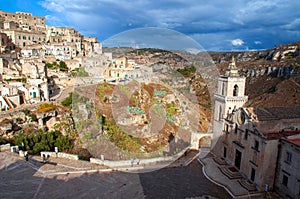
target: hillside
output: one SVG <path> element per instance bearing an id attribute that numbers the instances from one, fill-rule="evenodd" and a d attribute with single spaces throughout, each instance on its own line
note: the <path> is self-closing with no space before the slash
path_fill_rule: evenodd
<path id="1" fill-rule="evenodd" d="M 117 56 L 126 56 L 140 64 L 146 64 L 153 65 L 157 63 L 165 63 L 175 69 L 186 68 L 192 65 L 206 66 L 214 63 L 218 69 L 220 74 L 224 74 L 233 55 L 236 59 L 236 63 L 241 75 L 247 76 L 246 89 L 246 93 L 249 97 L 249 100 L 245 106 L 256 106 L 260 107 L 273 106 L 291 106 L 300 105 L 300 87 L 299 83 L 300 75 L 300 42 L 296 42 L 273 47 L 275 48 L 265 50 L 238 52 L 211 52 L 205 53 L 201 52 L 196 55 L 185 52 L 158 50 L 160 49 L 141 49 L 123 48 L 103 49 L 107 52 L 112 52 Z M 206 86 L 210 80 L 206 76 L 205 81 L 201 78 L 195 78 L 192 73 L 188 78 L 199 99 L 198 102 L 204 102 L 201 106 L 207 117 L 210 118 L 211 112 L 211 106 L 209 94 L 208 90 Z"/>
<path id="2" fill-rule="evenodd" d="M 281 45 L 268 50 L 245 52 L 211 52 L 210 54 L 221 74 L 224 74 L 233 55 L 236 59 L 240 74 L 247 77 L 246 89 L 246 93 L 249 97 L 249 100 L 246 106 L 256 106 L 260 107 L 275 106 L 293 106 L 300 105 L 300 73 L 299 75 L 300 67 L 300 42 Z"/>

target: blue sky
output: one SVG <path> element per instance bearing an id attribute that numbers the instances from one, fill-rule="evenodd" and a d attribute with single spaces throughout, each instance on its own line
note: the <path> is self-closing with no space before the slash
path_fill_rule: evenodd
<path id="1" fill-rule="evenodd" d="M 254 0 L 250 1 L 242 0 L 234 0 L 230 1 L 216 0 L 207 1 L 197 0 L 162 0 L 158 1 L 146 0 L 91 0 L 87 1 L 83 0 L 0 0 L 0 9 L 8 12 L 23 11 L 31 12 L 35 15 L 47 17 L 47 25 L 64 26 L 72 27 L 78 30 L 84 35 L 97 37 L 99 41 L 103 41 L 119 33 L 136 28 L 144 28 L 151 27 L 166 28 L 177 31 L 190 37 L 199 43 L 206 51 L 220 51 L 243 50 L 264 49 L 271 48 L 278 44 L 300 41 L 300 0 Z"/>

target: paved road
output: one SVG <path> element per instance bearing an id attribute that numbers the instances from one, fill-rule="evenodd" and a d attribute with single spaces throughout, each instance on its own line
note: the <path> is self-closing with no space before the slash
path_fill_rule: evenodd
<path id="1" fill-rule="evenodd" d="M 199 197 L 203 196 L 207 196 L 217 198 L 223 198 L 221 199 L 231 198 L 229 194 L 222 188 L 217 186 L 211 182 L 203 175 L 202 170 L 202 165 L 195 159 L 191 164 L 185 167 L 170 167 L 162 169 L 157 171 L 146 173 L 139 174 L 141 184 L 143 188 L 144 193 L 147 199 L 158 198 L 163 198 L 165 199 L 170 198 L 174 199 Z"/>
<path id="2" fill-rule="evenodd" d="M 64 89 L 59 93 L 59 94 L 51 98 L 52 99 L 59 103 L 67 97 L 69 96 L 69 93 L 74 91 L 74 87 L 69 87 Z"/>
<path id="3" fill-rule="evenodd" d="M 19 157 L 9 152 L 0 152 L 0 183 L 1 189 L 0 194 L 0 198 L 20 198 L 24 199 L 31 198 L 109 198 L 128 198 L 132 199 L 139 198 L 193 198 L 197 197 L 214 196 L 208 198 L 231 198 L 224 189 L 215 185 L 205 178 L 202 172 L 202 165 L 195 159 L 189 166 L 183 167 L 170 167 L 147 173 L 129 173 L 117 171 L 108 172 L 100 171 L 90 172 L 86 171 L 72 172 L 68 173 L 69 166 L 65 167 L 54 159 L 48 165 L 39 163 L 33 164 L 34 159 L 30 160 L 30 164 Z M 81 169 L 87 166 L 80 165 Z M 56 172 L 61 170 L 66 172 Z M 76 167 L 76 163 L 72 166 Z"/>

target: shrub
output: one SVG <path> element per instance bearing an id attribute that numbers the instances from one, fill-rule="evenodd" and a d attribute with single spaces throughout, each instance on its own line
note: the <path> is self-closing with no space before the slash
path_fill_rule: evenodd
<path id="1" fill-rule="evenodd" d="M 196 72 L 196 70 L 195 66 L 190 66 L 192 67 L 186 67 L 182 69 L 181 69 L 176 70 L 184 76 L 187 77 L 191 75 L 191 74 Z"/>
<path id="2" fill-rule="evenodd" d="M 62 101 L 61 104 L 62 106 L 69 107 L 71 106 L 72 102 L 73 93 L 72 92 L 68 94 L 70 95 Z"/>
<path id="3" fill-rule="evenodd" d="M 67 136 L 63 136 L 60 132 L 56 131 L 52 131 L 48 132 L 39 130 L 39 131 L 26 135 L 21 131 L 16 135 L 14 137 L 14 141 L 16 145 L 23 149 L 22 146 L 22 142 L 24 145 L 24 150 L 26 150 L 31 154 L 38 154 L 42 151 L 54 151 L 54 147 L 58 147 L 60 151 L 67 151 L 72 149 L 73 147 L 72 140 Z"/>
<path id="4" fill-rule="evenodd" d="M 60 61 L 59 63 L 59 67 L 60 71 L 68 71 L 68 68 L 65 62 L 64 61 Z"/>
<path id="5" fill-rule="evenodd" d="M 42 103 L 44 104 L 40 104 L 37 109 L 37 113 L 38 112 L 44 113 L 52 111 L 56 109 L 56 105 L 52 103 Z"/>

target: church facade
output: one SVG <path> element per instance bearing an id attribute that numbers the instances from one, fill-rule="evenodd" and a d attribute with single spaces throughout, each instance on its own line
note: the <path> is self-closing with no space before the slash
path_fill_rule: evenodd
<path id="1" fill-rule="evenodd" d="M 237 169 L 245 179 L 254 184 L 259 190 L 273 190 L 275 178 L 275 174 L 277 169 L 277 159 L 279 147 L 279 139 L 285 137 L 298 134 L 300 127 L 300 107 L 266 107 L 262 108 L 254 107 L 243 107 L 248 98 L 245 94 L 245 77 L 241 77 L 238 73 L 238 71 L 233 58 L 225 75 L 218 78 L 218 90 L 215 96 L 215 105 L 214 116 L 213 135 L 219 137 L 218 141 L 213 151 L 218 156 Z"/>

